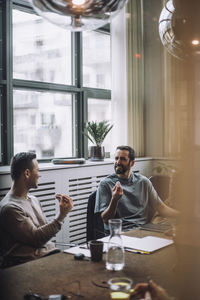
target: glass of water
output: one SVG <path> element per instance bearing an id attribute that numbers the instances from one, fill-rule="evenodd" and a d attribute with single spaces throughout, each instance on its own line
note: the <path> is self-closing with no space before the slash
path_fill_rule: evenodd
<path id="1" fill-rule="evenodd" d="M 120 278 L 115 277 L 117 278 L 111 278 L 108 282 L 110 289 L 110 298 L 113 300 L 126 300 L 130 299 L 131 289 L 131 285 L 132 287 L 133 282 L 131 279 L 127 278 Z"/>

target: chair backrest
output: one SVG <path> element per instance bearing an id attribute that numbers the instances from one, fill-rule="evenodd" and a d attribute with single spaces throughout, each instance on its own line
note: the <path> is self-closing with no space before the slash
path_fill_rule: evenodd
<path id="1" fill-rule="evenodd" d="M 152 183 L 154 187 L 162 201 L 166 201 L 169 196 L 170 184 L 170 176 L 164 175 L 153 175 L 155 176 L 151 176 L 149 179 Z"/>
<path id="2" fill-rule="evenodd" d="M 101 238 L 105 236 L 104 231 L 104 225 L 100 213 L 94 214 L 94 211 L 96 199 L 96 191 L 95 191 L 89 196 L 88 200 L 87 213 L 87 242 L 91 240 L 95 240 L 99 238 Z"/>

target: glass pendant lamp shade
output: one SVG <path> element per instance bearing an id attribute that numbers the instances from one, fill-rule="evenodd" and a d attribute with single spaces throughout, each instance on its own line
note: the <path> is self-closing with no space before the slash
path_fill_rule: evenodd
<path id="1" fill-rule="evenodd" d="M 159 21 L 159 32 L 161 40 L 163 44 L 172 55 L 178 58 L 183 59 L 200 58 L 200 19 L 199 15 L 200 11 L 200 0 L 187 1 L 189 0 L 169 0 L 165 5 L 161 13 Z"/>
<path id="2" fill-rule="evenodd" d="M 97 28 L 101 27 L 108 23 L 111 17 L 117 14 L 124 6 L 128 0 L 29 0 L 34 9 L 38 14 L 46 19 L 51 22 L 59 26 L 69 30 L 74 31 L 93 30 Z"/>

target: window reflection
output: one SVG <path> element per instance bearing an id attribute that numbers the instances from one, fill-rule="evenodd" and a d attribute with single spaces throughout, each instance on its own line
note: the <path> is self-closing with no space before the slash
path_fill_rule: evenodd
<path id="1" fill-rule="evenodd" d="M 73 139 L 73 120 L 72 115 L 73 109 L 73 95 L 61 93 L 54 93 L 14 90 L 14 96 L 13 100 L 14 110 L 14 152 L 16 153 L 22 151 L 31 151 L 36 152 L 39 159 L 43 158 L 62 157 L 69 157 L 74 156 L 74 147 L 72 143 Z"/>

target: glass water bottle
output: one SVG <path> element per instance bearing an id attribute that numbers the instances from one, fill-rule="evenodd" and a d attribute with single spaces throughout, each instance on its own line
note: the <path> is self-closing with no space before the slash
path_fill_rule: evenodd
<path id="1" fill-rule="evenodd" d="M 109 270 L 113 270 L 115 271 L 122 270 L 124 266 L 124 251 L 122 238 L 121 236 L 122 220 L 118 219 L 110 219 L 109 221 L 110 235 L 109 239 L 107 252 L 106 257 L 106 269 Z"/>

